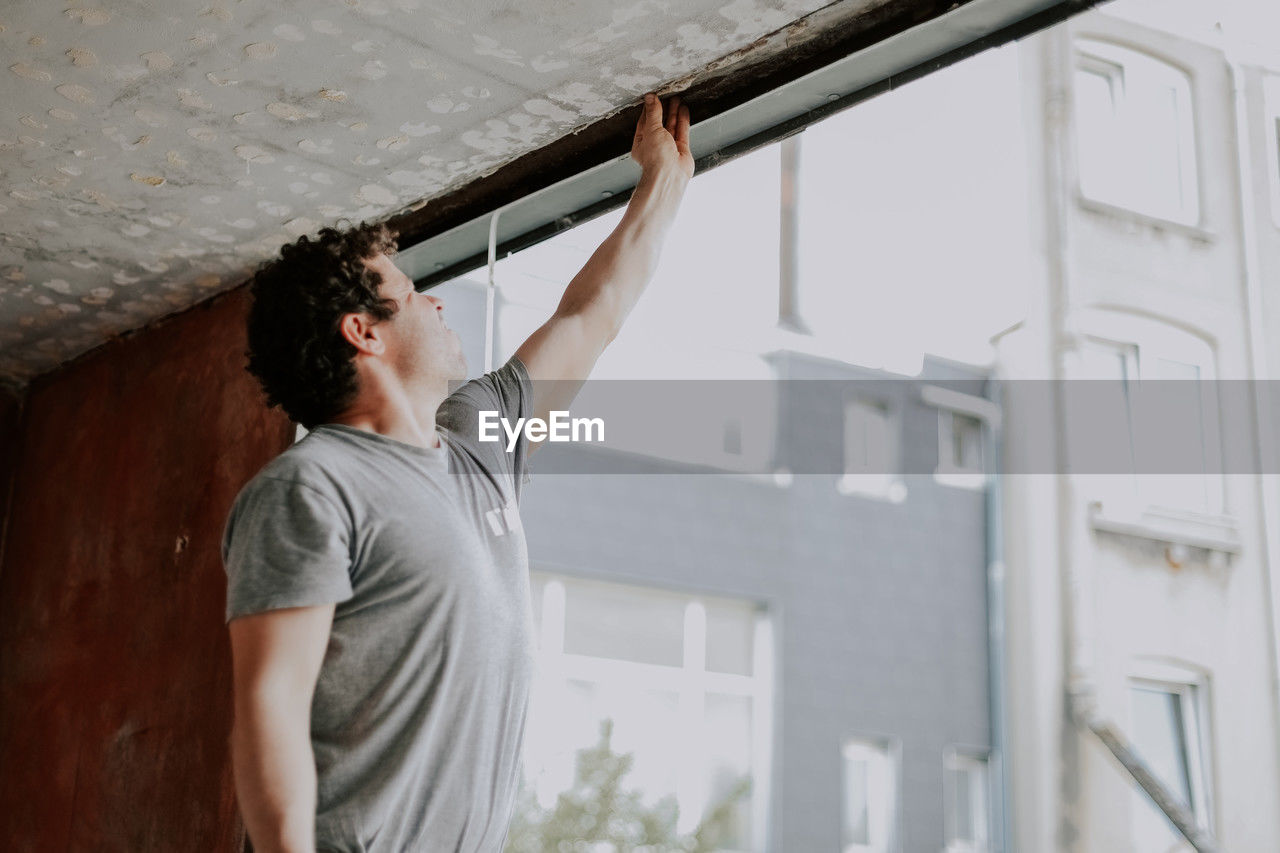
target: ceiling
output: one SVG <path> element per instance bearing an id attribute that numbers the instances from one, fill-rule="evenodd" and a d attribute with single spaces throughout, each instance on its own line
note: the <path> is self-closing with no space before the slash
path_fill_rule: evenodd
<path id="1" fill-rule="evenodd" d="M 755 50 L 781 51 L 807 26 L 891 7 L 909 7 L 910 0 L 480 0 L 468 3 L 425 0 L 323 0 L 266 4 L 231 0 L 106 0 L 100 5 L 18 1 L 0 9 L 1 81 L 0 160 L 0 383 L 16 387 L 118 334 L 143 326 L 237 285 L 284 243 L 338 221 L 389 217 L 424 204 L 635 103 L 639 96 Z"/>

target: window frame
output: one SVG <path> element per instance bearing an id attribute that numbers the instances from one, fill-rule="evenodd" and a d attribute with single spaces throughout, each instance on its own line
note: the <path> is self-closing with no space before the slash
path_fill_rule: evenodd
<path id="1" fill-rule="evenodd" d="M 990 751 L 952 746 L 945 749 L 943 762 L 944 776 L 944 853 L 992 853 L 993 819 L 992 807 L 993 797 L 990 768 Z M 972 808 L 970 813 L 974 826 L 982 829 L 973 843 L 956 840 L 955 835 L 956 828 L 953 823 L 956 812 L 956 792 L 951 782 L 953 772 L 971 768 L 977 769 L 980 774 L 981 784 L 978 789 L 983 792 L 983 809 Z"/>
<path id="2" fill-rule="evenodd" d="M 542 593 L 534 598 L 538 642 L 535 657 L 538 662 L 538 677 L 560 689 L 573 680 L 605 685 L 624 677 L 628 683 L 642 685 L 645 689 L 674 693 L 680 697 L 681 718 L 693 728 L 680 734 L 697 736 L 696 728 L 702 724 L 707 695 L 720 694 L 749 699 L 751 710 L 751 753 L 748 771 L 752 788 L 748 795 L 752 849 L 766 846 L 770 821 L 775 649 L 772 618 L 766 602 L 725 595 L 709 595 L 627 580 L 571 574 L 532 566 L 531 585 Z M 656 590 L 685 599 L 682 635 L 683 659 L 680 666 L 639 662 L 565 651 L 567 608 L 565 581 Z M 706 600 L 730 600 L 751 605 L 755 612 L 752 633 L 752 675 L 745 675 L 711 671 L 706 668 Z M 688 791 L 673 791 L 684 815 L 692 794 Z M 690 648 L 689 636 L 701 637 L 701 651 Z M 747 853 L 724 847 L 716 853 Z M 693 826 L 704 816 L 699 812 Z M 548 620 L 549 613 L 559 621 Z"/>
<path id="3" fill-rule="evenodd" d="M 1130 456 L 1134 469 L 1124 475 L 1133 493 L 1131 498 L 1122 497 L 1111 487 L 1094 496 L 1106 507 L 1108 501 L 1119 502 L 1124 513 L 1157 511 L 1223 519 L 1228 511 L 1222 441 L 1222 412 L 1215 385 L 1217 377 L 1217 351 L 1210 341 L 1193 331 L 1161 319 L 1110 309 L 1096 309 L 1082 312 L 1078 325 L 1080 346 L 1096 352 L 1104 350 L 1114 353 L 1124 361 L 1126 381 L 1143 381 L 1142 368 L 1143 358 L 1160 358 L 1196 366 L 1201 384 L 1201 420 L 1205 473 L 1175 476 L 1200 476 L 1204 478 L 1206 501 L 1203 509 L 1161 503 L 1143 491 L 1144 477 L 1159 476 L 1137 472 L 1137 455 Z M 1133 400 L 1126 389 L 1125 411 L 1130 447 L 1134 442 Z"/>
<path id="4" fill-rule="evenodd" d="M 1211 679 L 1206 671 L 1167 661 L 1141 660 L 1131 665 L 1125 684 L 1128 701 L 1129 731 L 1133 732 L 1133 693 L 1135 689 L 1160 691 L 1178 697 L 1181 711 L 1183 747 L 1186 751 L 1192 802 L 1187 805 L 1197 825 L 1209 833 L 1215 831 L 1215 787 L 1212 769 L 1214 755 L 1210 714 Z M 1133 748 L 1145 763 L 1146 759 L 1135 743 Z M 1135 817 L 1130 817 L 1131 832 L 1136 830 Z M 1146 793 L 1134 791 L 1144 798 Z M 1191 740 L 1194 736 L 1194 750 Z"/>
<path id="5" fill-rule="evenodd" d="M 923 403 L 938 410 L 938 463 L 934 473 L 934 480 L 942 485 L 973 489 L 985 489 L 988 479 L 988 467 L 993 461 L 987 458 L 993 449 L 990 443 L 991 433 L 1001 427 L 1001 413 L 997 404 L 987 398 L 940 386 L 926 385 L 921 388 L 920 396 Z M 956 415 L 976 421 L 979 429 L 979 467 L 975 469 L 956 466 L 952 449 L 951 436 Z"/>
<path id="6" fill-rule="evenodd" d="M 1196 104 L 1192 73 L 1179 65 L 1145 51 L 1093 36 L 1077 36 L 1073 42 L 1073 61 L 1071 69 L 1072 111 L 1075 150 L 1074 171 L 1077 196 L 1083 203 L 1101 205 L 1144 218 L 1200 229 L 1203 217 L 1201 193 L 1200 145 L 1197 137 Z M 1167 86 L 1174 93 L 1177 130 L 1178 173 L 1183 192 L 1176 210 L 1166 210 L 1157 202 L 1146 203 L 1138 190 L 1127 185 L 1099 190 L 1086 175 L 1081 156 L 1083 130 L 1076 87 L 1076 75 L 1082 72 L 1102 76 L 1110 82 L 1117 130 L 1122 133 L 1134 122 L 1132 98 L 1141 96 L 1141 89 Z M 1129 173 L 1133 164 L 1127 158 L 1119 164 L 1121 172 Z M 1136 73 L 1139 86 L 1131 85 Z"/>
<path id="7" fill-rule="evenodd" d="M 898 738 L 850 734 L 842 738 L 840 746 L 840 847 L 841 853 L 897 853 L 900 847 L 902 814 L 902 801 L 901 742 Z M 846 763 L 851 760 L 867 761 L 870 767 L 880 763 L 887 777 L 886 790 L 880 793 L 887 798 L 881 837 L 877 838 L 872 833 L 873 820 L 870 788 L 872 781 L 869 773 L 868 784 L 868 827 L 869 843 L 863 844 L 849 841 L 844 837 L 847 818 L 848 792 L 846 788 Z"/>
<path id="8" fill-rule="evenodd" d="M 698 98 L 697 128 L 692 141 L 699 174 L 747 152 L 779 141 L 835 113 L 976 54 L 1058 24 L 1079 13 L 1079 5 L 1063 0 L 1010 0 L 993 8 L 984 4 L 937 8 L 937 14 L 922 22 L 908 14 L 894 15 L 889 28 L 899 34 L 865 45 L 865 34 L 852 27 L 833 43 L 821 39 L 807 59 L 775 64 L 778 74 L 730 74 L 729 85 L 697 86 L 687 94 Z M 388 222 L 403 237 L 397 263 L 421 291 L 484 267 L 492 237 L 494 255 L 500 257 L 545 240 L 564 229 L 624 205 L 639 176 L 625 152 L 631 140 L 631 117 L 614 114 L 501 167 L 495 174 L 473 180 L 433 198 L 429 207 L 420 202 Z"/>
<path id="9" fill-rule="evenodd" d="M 984 432 L 986 427 L 982 419 L 974 415 L 950 409 L 939 409 L 939 461 L 936 476 L 939 481 L 957 485 L 964 485 L 977 488 L 983 485 L 985 462 Z M 977 467 L 960 465 L 955 458 L 955 439 L 957 434 L 956 421 L 957 417 L 971 422 L 977 427 Z"/>
<path id="10" fill-rule="evenodd" d="M 850 394 L 843 398 L 841 412 L 841 446 L 842 472 L 837 478 L 836 489 L 839 494 L 847 496 L 856 495 L 888 501 L 892 503 L 902 503 L 906 498 L 907 490 L 902 473 L 903 444 L 902 437 L 903 415 L 901 401 L 890 397 L 872 394 Z M 853 470 L 850 464 L 851 413 L 858 408 L 867 409 L 878 408 L 884 412 L 886 444 L 886 471 L 876 471 L 869 467 L 865 470 Z"/>

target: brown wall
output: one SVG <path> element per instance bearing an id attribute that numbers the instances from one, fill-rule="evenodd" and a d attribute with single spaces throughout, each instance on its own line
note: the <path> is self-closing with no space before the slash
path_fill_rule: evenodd
<path id="1" fill-rule="evenodd" d="M 0 387 L 0 565 L 2 565 L 4 545 L 4 524 L 7 514 L 12 474 L 18 458 L 20 442 L 21 397 L 5 388 Z"/>
<path id="2" fill-rule="evenodd" d="M 242 844 L 227 747 L 230 720 L 230 657 L 223 617 L 225 586 L 218 541 L 230 503 L 243 483 L 290 442 L 290 425 L 282 413 L 265 410 L 259 390 L 243 369 L 245 291 L 241 289 L 125 339 L 33 383 L 25 397 L 8 532 L 0 566 L 0 843 L 6 851 L 234 851 Z"/>

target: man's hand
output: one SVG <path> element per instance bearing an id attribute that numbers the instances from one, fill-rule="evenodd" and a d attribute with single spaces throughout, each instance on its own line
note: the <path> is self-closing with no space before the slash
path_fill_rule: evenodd
<path id="1" fill-rule="evenodd" d="M 663 105 L 655 95 L 647 93 L 641 116 L 638 120 L 630 156 L 646 171 L 668 169 L 676 169 L 687 179 L 692 177 L 694 170 L 694 162 L 689 145 L 689 133 L 690 121 L 688 108 L 682 105 L 678 96 L 670 98 L 665 106 L 665 119 Z"/>
<path id="2" fill-rule="evenodd" d="M 672 97 L 665 108 L 656 96 L 648 94 L 636 129 L 631 155 L 642 168 L 642 174 L 620 222 L 567 287 L 553 316 L 515 351 L 534 381 L 534 415 L 545 420 L 554 410 L 567 410 L 604 348 L 613 340 L 656 268 L 661 248 L 695 168 L 689 145 L 690 125 L 689 110 Z"/>

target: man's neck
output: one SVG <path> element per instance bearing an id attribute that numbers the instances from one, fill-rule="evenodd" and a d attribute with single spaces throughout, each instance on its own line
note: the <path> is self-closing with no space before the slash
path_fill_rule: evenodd
<path id="1" fill-rule="evenodd" d="M 351 407 L 330 421 L 390 437 L 405 443 L 427 448 L 439 448 L 441 444 L 436 428 L 436 411 L 447 395 L 446 387 L 411 396 L 405 389 L 379 393 L 371 391 L 361 394 Z"/>

